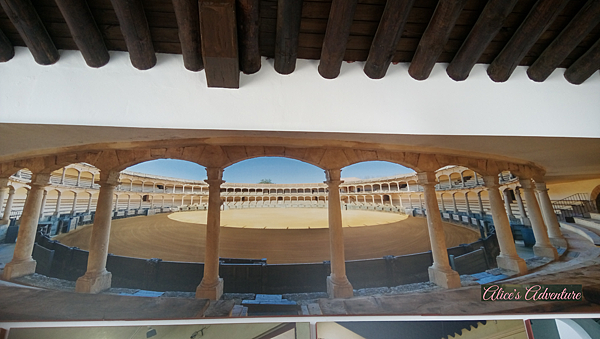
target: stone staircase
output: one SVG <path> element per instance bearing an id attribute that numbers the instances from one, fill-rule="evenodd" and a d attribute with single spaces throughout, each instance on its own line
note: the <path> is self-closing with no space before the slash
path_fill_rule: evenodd
<path id="1" fill-rule="evenodd" d="M 590 218 L 574 217 L 574 223 L 560 222 L 561 226 L 574 232 L 582 236 L 597 246 L 600 246 L 600 213 L 589 213 Z"/>

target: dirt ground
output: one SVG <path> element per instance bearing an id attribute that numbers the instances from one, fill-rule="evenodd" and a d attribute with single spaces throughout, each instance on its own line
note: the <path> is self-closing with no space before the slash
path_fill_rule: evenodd
<path id="1" fill-rule="evenodd" d="M 296 224 L 298 220 L 308 221 L 315 218 L 314 213 L 321 213 L 326 226 L 327 209 L 260 209 L 262 216 L 258 228 L 245 227 L 230 220 L 244 218 L 245 214 L 256 209 L 227 210 L 222 212 L 222 225 L 228 223 L 238 227 L 221 227 L 220 257 L 245 258 L 267 258 L 268 263 L 308 263 L 329 260 L 329 236 L 327 228 L 315 228 L 320 222 L 315 223 L 309 228 L 281 229 L 281 224 Z M 204 261 L 205 225 L 191 222 L 206 222 L 202 217 L 202 212 L 181 212 L 172 214 L 161 214 L 148 217 L 144 216 L 113 220 L 110 239 L 109 252 L 118 255 L 146 258 L 160 258 L 166 261 L 200 262 Z M 345 225 L 361 225 L 344 228 L 345 251 L 347 260 L 378 258 L 388 255 L 401 255 L 429 251 L 430 245 L 425 218 L 406 217 L 390 213 L 352 210 L 343 213 Z M 462 243 L 469 243 L 478 239 L 479 233 L 464 227 L 444 223 L 447 246 L 452 247 Z M 76 246 L 87 251 L 91 232 L 91 225 L 54 238 L 69 246 Z M 270 229 L 269 225 L 275 227 L 280 229 Z M 177 220 L 189 220 L 184 222 Z"/>

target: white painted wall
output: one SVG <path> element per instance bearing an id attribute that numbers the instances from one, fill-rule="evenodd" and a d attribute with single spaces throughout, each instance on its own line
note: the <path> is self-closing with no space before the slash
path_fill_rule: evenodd
<path id="1" fill-rule="evenodd" d="M 298 60 L 296 71 L 287 77 L 274 72 L 271 60 L 263 60 L 262 68 L 256 75 L 241 75 L 241 90 L 207 89 L 204 72 L 193 73 L 185 70 L 180 55 L 159 54 L 157 66 L 147 71 L 139 71 L 131 66 L 127 52 L 111 52 L 111 60 L 107 66 L 97 69 L 87 67 L 78 51 L 61 51 L 61 59 L 53 66 L 36 65 L 28 49 L 17 47 L 15 58 L 0 65 L 0 123 L 26 123 L 208 129 L 351 132 L 408 134 L 560 136 L 600 137 L 600 77 L 597 73 L 581 86 L 570 85 L 562 76 L 563 70 L 556 70 L 545 83 L 535 83 L 527 78 L 524 67 L 519 67 L 508 82 L 499 84 L 490 80 L 485 72 L 486 65 L 477 65 L 466 82 L 454 82 L 445 73 L 445 65 L 437 65 L 429 79 L 421 82 L 414 80 L 407 74 L 407 64 L 392 65 L 383 80 L 369 80 L 362 71 L 363 63 L 344 63 L 340 77 L 334 80 L 323 79 L 317 72 L 318 61 Z"/>

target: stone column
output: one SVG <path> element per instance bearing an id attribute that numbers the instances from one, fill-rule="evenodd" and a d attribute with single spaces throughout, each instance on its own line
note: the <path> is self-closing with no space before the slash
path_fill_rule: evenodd
<path id="1" fill-rule="evenodd" d="M 515 197 L 517 201 L 518 206 L 521 219 L 524 225 L 526 225 L 530 226 L 531 224 L 524 207 L 523 201 L 520 194 L 520 190 L 521 189 L 517 188 L 513 191 L 515 192 Z"/>
<path id="2" fill-rule="evenodd" d="M 4 280 L 10 280 L 22 276 L 35 273 L 36 262 L 32 257 L 33 250 L 43 195 L 44 187 L 49 184 L 50 174 L 34 173 L 29 184 L 30 188 L 23 208 L 17 240 L 14 250 L 13 259 L 5 266 L 2 278 Z"/>
<path id="3" fill-rule="evenodd" d="M 535 181 L 535 188 L 538 193 L 540 205 L 545 223 L 548 229 L 549 238 L 551 243 L 555 246 L 563 247 L 567 247 L 567 242 L 562 233 L 560 227 L 557 217 L 555 213 L 546 187 L 546 183 L 539 181 Z"/>
<path id="4" fill-rule="evenodd" d="M 127 208 L 125 209 L 130 210 L 131 204 L 131 196 L 129 193 L 127 201 Z"/>
<path id="5" fill-rule="evenodd" d="M 418 180 L 418 184 L 423 187 L 425 198 L 425 204 L 428 229 L 433 259 L 433 265 L 428 268 L 429 277 L 430 281 L 441 287 L 448 288 L 457 288 L 461 286 L 460 278 L 457 272 L 450 267 L 447 250 L 444 231 L 435 191 L 436 178 L 434 172 L 417 172 Z"/>
<path id="6" fill-rule="evenodd" d="M 92 173 L 91 183 L 90 184 L 90 188 L 93 188 L 95 177 L 95 173 Z"/>
<path id="7" fill-rule="evenodd" d="M 165 199 L 164 195 L 162 196 L 161 209 L 164 208 Z"/>
<path id="8" fill-rule="evenodd" d="M 452 193 L 453 207 L 453 211 L 454 213 L 458 213 L 459 212 L 457 207 L 456 198 L 455 196 L 456 192 L 454 193 Z"/>
<path id="9" fill-rule="evenodd" d="M 446 213 L 445 202 L 444 203 L 443 192 L 440 196 L 440 199 L 442 208 L 442 212 Z"/>
<path id="10" fill-rule="evenodd" d="M 119 209 L 119 196 L 117 193 L 115 196 L 114 211 L 118 211 Z"/>
<path id="11" fill-rule="evenodd" d="M 86 211 L 86 213 L 89 213 L 91 209 L 92 199 L 92 195 L 93 197 L 92 193 L 89 193 L 89 197 L 87 206 Z M 112 208 L 112 204 L 111 202 L 111 206 Z"/>
<path id="12" fill-rule="evenodd" d="M 482 216 L 482 218 L 485 213 L 481 196 L 481 191 L 477 192 L 477 193 L 479 209 L 481 216 Z"/>
<path id="13" fill-rule="evenodd" d="M 105 173 L 100 173 L 100 179 L 99 183 L 100 187 L 99 194 L 96 207 L 96 211 L 92 228 L 92 232 L 86 273 L 76 281 L 76 292 L 89 293 L 98 293 L 111 287 L 111 273 L 106 270 L 106 266 L 109 244 L 109 240 L 112 216 L 112 201 L 115 188 L 119 183 L 120 172 L 109 172 Z"/>
<path id="14" fill-rule="evenodd" d="M 66 168 L 67 167 L 63 168 L 62 174 L 60 182 L 61 185 L 64 184 L 65 177 L 66 173 Z"/>
<path id="15" fill-rule="evenodd" d="M 528 271 L 525 261 L 518 256 L 508 218 L 499 190 L 499 180 L 498 176 L 490 175 L 482 177 L 488 190 L 489 200 L 491 212 L 500 249 L 500 254 L 497 258 L 498 267 L 524 274 Z"/>
<path id="16" fill-rule="evenodd" d="M 47 193 L 48 193 L 45 189 L 43 192 L 43 196 L 39 213 L 39 218 L 43 218 L 44 216 L 44 211 L 47 199 Z"/>
<path id="17" fill-rule="evenodd" d="M 76 186 L 79 187 L 80 185 L 81 173 L 82 172 L 78 171 L 78 174 L 76 182 Z"/>
<path id="18" fill-rule="evenodd" d="M 12 210 L 12 207 L 14 199 L 15 192 L 14 188 L 11 187 L 9 190 L 7 202 L 6 202 L 3 216 L 0 222 L 0 224 L 7 224 L 10 218 L 10 214 Z"/>
<path id="19" fill-rule="evenodd" d="M 4 206 L 4 201 L 7 197 L 9 193 L 10 188 L 8 186 L 9 179 L 7 178 L 0 178 L 0 213 L 1 213 Z M 0 222 L 1 225 L 4 222 Z"/>
<path id="20" fill-rule="evenodd" d="M 422 211 L 423 208 L 423 205 L 422 196 L 423 195 L 419 194 L 419 207 Z M 439 211 L 439 208 L 438 209 Z"/>
<path id="21" fill-rule="evenodd" d="M 504 203 L 506 212 L 509 217 L 514 217 L 514 215 L 512 211 L 510 201 L 511 203 L 511 198 L 509 194 L 509 189 L 505 189 L 503 192 L 504 198 Z"/>
<path id="22" fill-rule="evenodd" d="M 56 202 L 54 215 L 57 216 L 61 215 L 60 214 L 60 210 L 62 198 L 62 192 L 60 191 L 58 191 L 57 201 Z"/>
<path id="23" fill-rule="evenodd" d="M 193 205 L 194 196 L 192 195 L 191 194 L 190 205 L 190 206 Z"/>
<path id="24" fill-rule="evenodd" d="M 403 207 L 402 195 L 400 194 L 398 194 L 400 207 L 403 208 L 404 206 Z"/>
<path id="25" fill-rule="evenodd" d="M 470 209 L 470 207 L 468 199 L 468 192 L 465 192 L 465 200 L 466 208 L 466 212 L 469 216 L 472 213 Z"/>
<path id="26" fill-rule="evenodd" d="M 344 242 L 342 224 L 342 215 L 340 201 L 339 185 L 343 182 L 341 179 L 341 169 L 331 169 L 325 171 L 327 180 L 325 182 L 328 187 L 328 216 L 331 263 L 331 274 L 327 279 L 327 291 L 330 298 L 349 298 L 353 296 L 353 288 L 346 275 L 345 262 Z"/>
<path id="27" fill-rule="evenodd" d="M 225 182 L 222 179 L 223 169 L 216 167 L 206 167 L 207 179 L 205 180 L 209 186 L 209 192 L 207 216 L 206 237 L 204 269 L 204 274 L 201 282 L 196 291 L 196 298 L 203 298 L 213 300 L 219 300 L 223 292 L 223 279 L 219 277 L 219 261 L 220 211 L 222 203 L 220 195 L 220 190 L 221 184 Z"/>
<path id="28" fill-rule="evenodd" d="M 71 213 L 72 215 L 76 213 L 77 203 L 78 192 L 74 192 L 74 194 L 72 206 Z"/>
<path id="29" fill-rule="evenodd" d="M 150 209 L 154 209 L 154 196 L 152 196 L 154 195 L 150 196 L 151 200 Z"/>
<path id="30" fill-rule="evenodd" d="M 520 178 L 519 181 L 523 191 L 526 203 L 528 208 L 533 231 L 536 241 L 535 245 L 533 246 L 534 254 L 537 256 L 549 257 L 555 260 L 558 259 L 558 254 L 556 249 L 550 242 L 547 229 L 543 219 L 542 214 L 535 195 L 531 179 L 527 178 Z"/>
<path id="31" fill-rule="evenodd" d="M 409 195 L 409 205 L 412 210 L 413 208 L 412 197 L 413 196 Z"/>

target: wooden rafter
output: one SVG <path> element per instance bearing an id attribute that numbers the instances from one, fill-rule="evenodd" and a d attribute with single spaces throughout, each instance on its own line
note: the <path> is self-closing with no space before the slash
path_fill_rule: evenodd
<path id="1" fill-rule="evenodd" d="M 503 82 L 507 80 L 527 53 L 547 28 L 554 20 L 567 3 L 569 1 L 563 0 L 538 0 L 525 19 L 503 49 L 490 65 L 487 70 L 489 77 L 496 82 Z"/>
<path id="2" fill-rule="evenodd" d="M 297 57 L 298 43 L 302 11 L 302 0 L 278 0 L 277 13 L 277 23 L 275 43 L 275 50 L 274 67 L 277 72 L 281 74 L 289 74 L 294 71 Z"/>
<path id="3" fill-rule="evenodd" d="M 469 76 L 470 72 L 487 47 L 500 30 L 509 14 L 511 13 L 518 0 L 492 0 L 487 3 L 474 26 L 446 70 L 447 74 L 453 79 L 457 81 L 465 80 Z"/>
<path id="4" fill-rule="evenodd" d="M 600 22 L 600 1 L 596 0 L 589 0 L 573 18 L 558 36 L 544 51 L 532 65 L 528 68 L 527 73 L 530 79 L 540 82 L 544 81 L 577 46 Z"/>
<path id="5" fill-rule="evenodd" d="M 415 79 L 420 80 L 424 80 L 428 78 L 435 64 L 448 41 L 450 33 L 454 26 L 467 0 L 440 0 L 430 21 L 425 31 L 422 36 L 411 63 L 409 67 L 409 74 Z"/>
<path id="6" fill-rule="evenodd" d="M 201 39 L 199 17 L 199 9 L 197 0 L 172 0 L 178 27 L 178 35 L 181 46 L 182 54 L 185 68 L 195 72 L 204 69 L 201 47 Z"/>
<path id="7" fill-rule="evenodd" d="M 59 53 L 33 5 L 30 0 L 0 0 L 0 4 L 15 27 L 23 40 L 31 52 L 36 62 L 42 65 L 50 65 L 55 63 L 60 57 Z"/>
<path id="8" fill-rule="evenodd" d="M 240 62 L 240 70 L 246 74 L 252 74 L 258 72 L 261 67 L 261 57 L 259 43 L 260 0 L 237 0 L 237 20 Z"/>
<path id="9" fill-rule="evenodd" d="M 145 70 L 154 67 L 157 61 L 147 19 L 144 10 L 143 5 L 141 0 L 111 0 L 111 1 L 119 22 L 121 31 L 125 40 L 132 64 L 136 69 Z"/>
<path id="10" fill-rule="evenodd" d="M 239 61 L 235 6 L 235 0 L 201 0 L 199 4 L 200 6 L 200 27 L 202 46 L 202 50 L 208 87 L 239 88 Z"/>
<path id="11" fill-rule="evenodd" d="M 86 1 L 76 0 L 55 0 L 68 26 L 74 40 L 88 66 L 93 67 L 101 67 L 107 64 L 110 58 L 108 51 L 105 44 L 101 33 L 98 28 Z"/>
<path id="12" fill-rule="evenodd" d="M 357 0 L 333 0 L 330 12 L 324 39 L 322 47 L 318 71 L 322 77 L 329 79 L 335 78 L 339 75 L 345 52 L 355 11 L 356 10 Z"/>
<path id="13" fill-rule="evenodd" d="M 11 59 L 14 55 L 14 47 L 2 31 L 1 29 L 0 31 L 0 62 L 5 62 Z"/>
<path id="14" fill-rule="evenodd" d="M 369 51 L 368 57 L 364 67 L 364 71 L 367 76 L 373 79 L 379 79 L 384 77 L 393 58 L 409 14 L 415 0 L 388 0 Z"/>
<path id="15" fill-rule="evenodd" d="M 581 84 L 594 74 L 594 73 L 600 69 L 600 38 L 588 51 L 577 60 L 565 71 L 564 76 L 570 83 L 579 85 Z"/>

